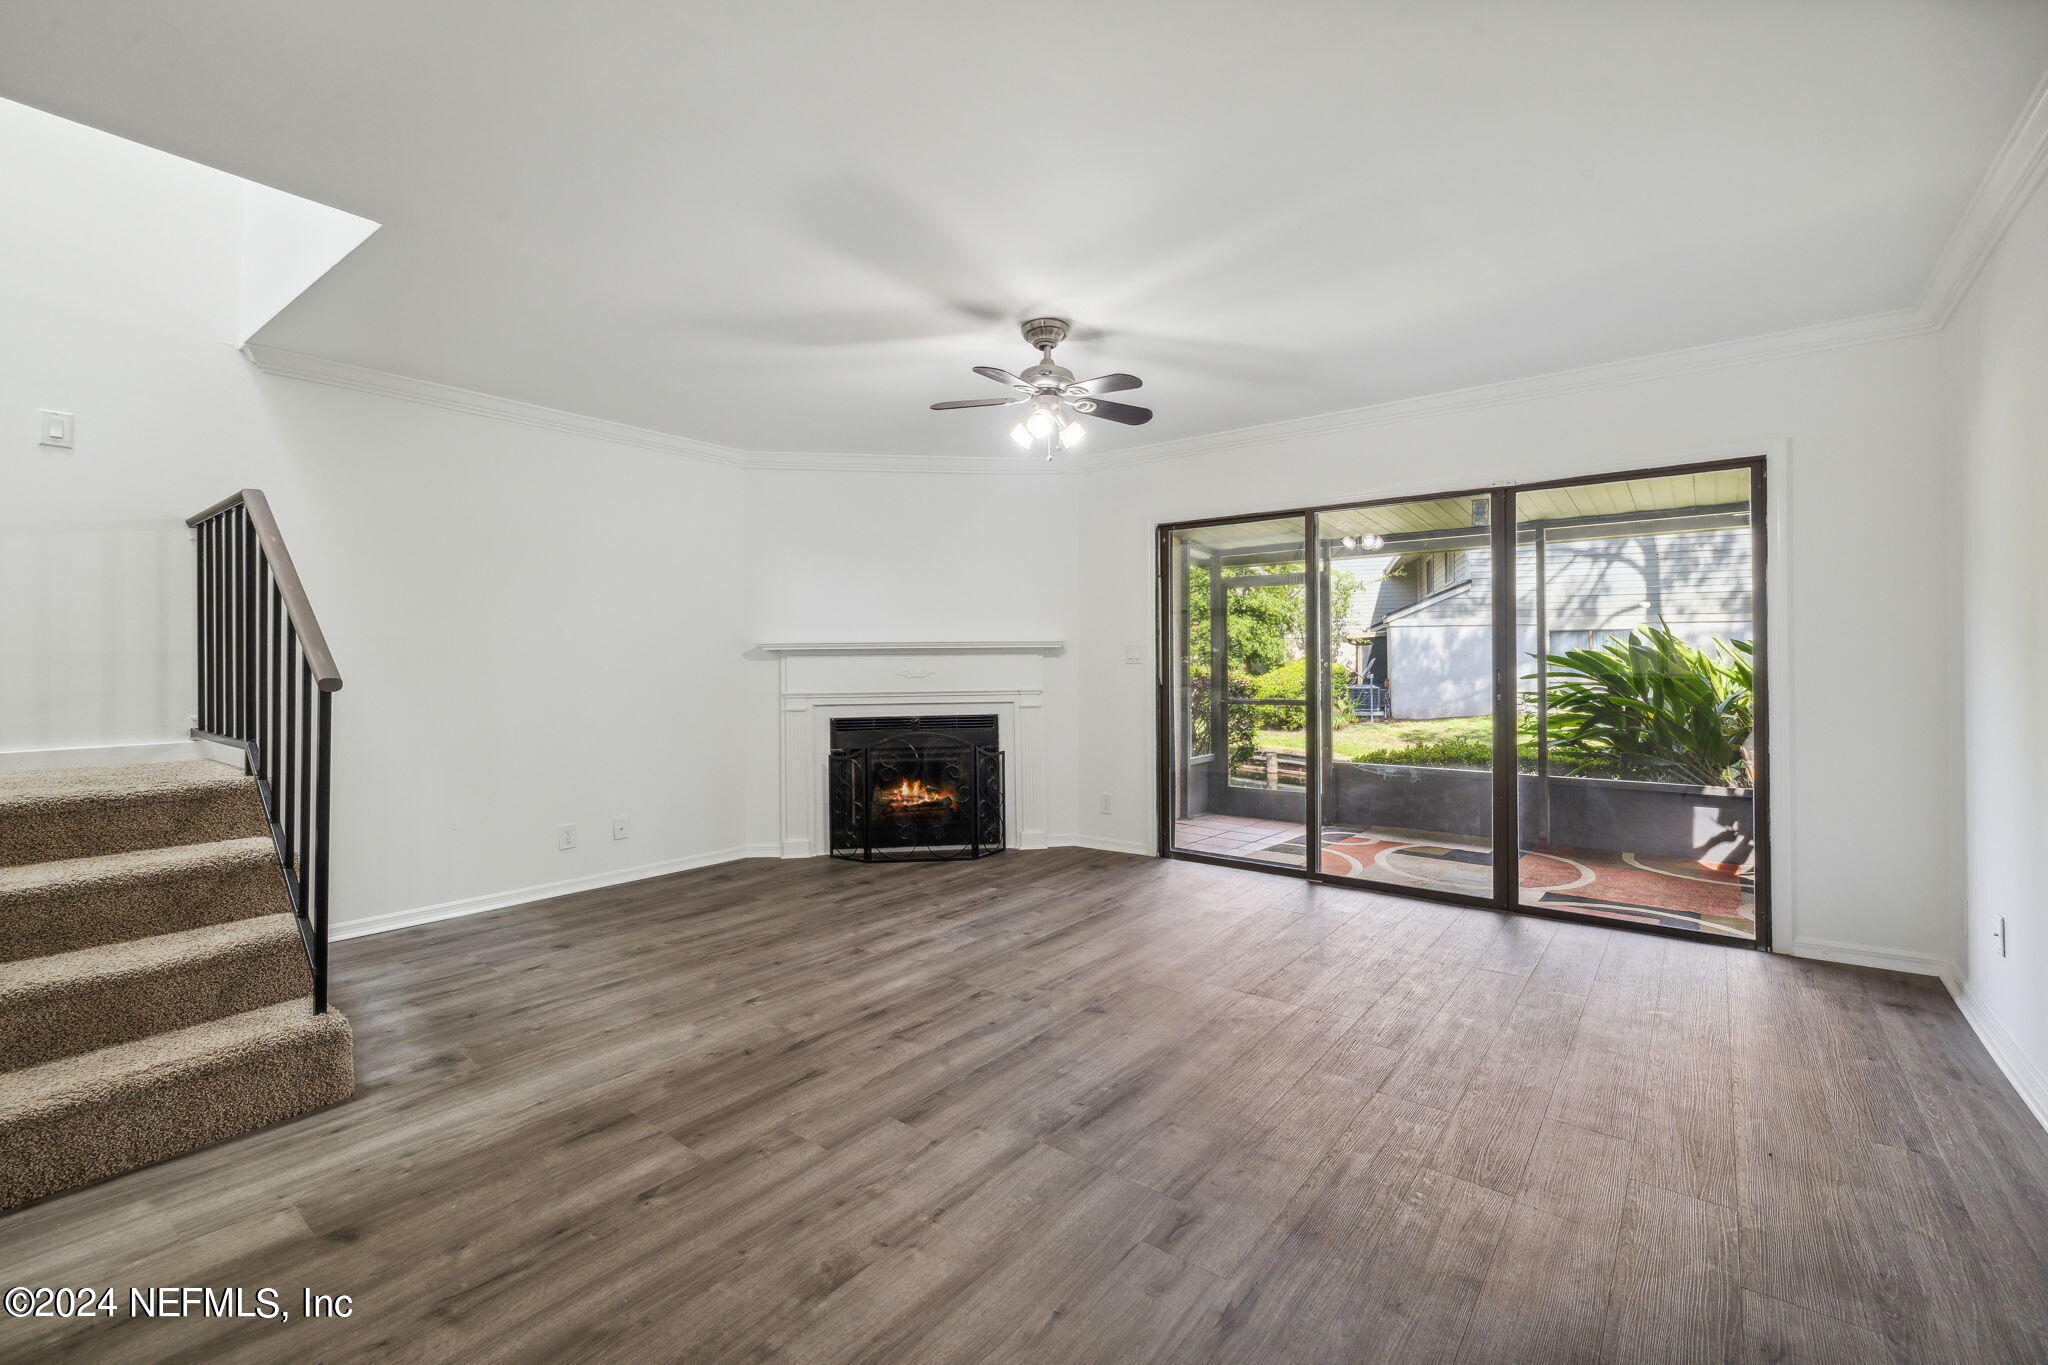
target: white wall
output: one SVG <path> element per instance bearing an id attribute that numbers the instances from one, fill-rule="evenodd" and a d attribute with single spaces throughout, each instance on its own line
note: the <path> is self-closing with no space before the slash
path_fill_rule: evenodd
<path id="1" fill-rule="evenodd" d="M 741 472 L 723 465 L 259 374 L 232 346 L 241 300 L 241 182 L 41 114 L 0 103 L 0 174 L 10 186 L 63 185 L 64 194 L 0 196 L 0 751 L 181 740 L 191 718 L 191 551 L 181 519 L 240 486 L 268 491 L 347 683 L 337 698 L 335 914 L 341 923 L 732 851 L 740 844 L 742 595 L 732 585 L 744 552 Z M 43 407 L 77 412 L 77 449 L 39 450 L 33 413 Z M 557 852 L 556 825 L 579 823 L 581 847 Z M 609 838 L 614 813 L 633 818 L 628 841 Z"/>
<path id="2" fill-rule="evenodd" d="M 1781 621 L 1791 636 L 1776 663 L 1774 755 L 1779 793 L 1777 943 L 1931 971 L 1949 954 L 1960 901 L 1957 741 L 1955 643 L 1953 544 L 1953 487 L 1937 460 L 1934 338 L 1919 337 L 1579 391 L 1104 471 L 1083 481 L 1081 790 L 1117 792 L 1123 813 L 1105 819 L 1083 804 L 1084 835 L 1149 849 L 1153 746 L 1151 673 L 1113 664 L 1123 641 L 1149 638 L 1155 522 L 1638 468 L 1772 448 L 1770 517 L 1790 556 L 1775 569 L 1789 587 Z M 1929 705 L 1906 713 L 1882 663 L 1912 648 L 1914 689 Z"/>
<path id="3" fill-rule="evenodd" d="M 2048 895 L 2043 892 L 2042 853 L 2048 838 L 2048 502 L 2048 194 L 2036 191 L 1979 277 L 1943 337 L 1958 459 L 1950 472 L 1962 485 L 1961 690 L 1965 713 L 1964 784 L 1968 903 L 1958 953 L 1964 1007 L 2048 1122 Z M 2008 936 L 2003 954 L 1995 934 L 2002 919 Z"/>

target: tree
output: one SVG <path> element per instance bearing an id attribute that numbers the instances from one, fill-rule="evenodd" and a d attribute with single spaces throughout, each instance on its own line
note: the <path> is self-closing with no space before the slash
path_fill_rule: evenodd
<path id="1" fill-rule="evenodd" d="M 1227 672 L 1253 679 L 1299 658 L 1306 631 L 1305 592 L 1300 585 L 1282 584 L 1230 587 L 1229 579 L 1301 572 L 1300 562 L 1233 566 L 1224 568 L 1226 624 L 1225 653 Z M 1191 564 L 1187 586 L 1189 625 L 1186 659 L 1190 669 L 1206 672 L 1211 655 L 1210 568 Z M 1326 579 L 1331 600 L 1329 620 L 1342 621 L 1348 618 L 1358 582 L 1347 574 L 1332 574 Z"/>
<path id="2" fill-rule="evenodd" d="M 1302 564 L 1298 562 L 1225 567 L 1225 637 L 1224 650 L 1229 696 L 1305 696 L 1307 686 L 1302 652 L 1307 627 L 1305 588 L 1295 583 L 1230 586 L 1229 579 L 1301 573 Z M 1210 671 L 1212 664 L 1211 567 L 1190 564 L 1186 589 L 1189 622 L 1185 661 L 1189 686 L 1191 739 L 1195 752 L 1209 752 Z M 1258 729 L 1300 729 L 1305 722 L 1301 707 L 1227 707 L 1229 762 L 1234 766 L 1252 761 Z M 1327 579 L 1332 622 L 1347 619 L 1358 582 L 1347 574 L 1330 574 Z M 1330 681 L 1336 718 L 1349 721 L 1348 672 L 1333 664 Z"/>

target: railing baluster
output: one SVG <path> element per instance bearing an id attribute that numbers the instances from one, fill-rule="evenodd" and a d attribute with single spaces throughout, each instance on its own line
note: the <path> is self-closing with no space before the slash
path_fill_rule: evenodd
<path id="1" fill-rule="evenodd" d="M 197 659 L 195 726 L 202 731 L 211 729 L 207 706 L 210 679 L 209 630 L 209 571 L 206 527 L 203 523 L 193 529 L 197 570 L 195 603 L 198 614 L 198 628 L 195 642 Z"/>
<path id="2" fill-rule="evenodd" d="M 228 637 L 226 688 L 226 731 L 239 737 L 242 733 L 240 709 L 241 689 L 240 651 L 241 617 L 239 594 L 242 539 L 239 516 L 231 511 L 222 532 L 227 541 L 228 569 L 225 590 L 227 599 L 225 620 Z"/>
<path id="3" fill-rule="evenodd" d="M 314 720 L 312 710 L 313 673 L 309 665 L 301 673 L 299 683 L 300 704 L 299 708 L 301 732 L 299 739 L 298 805 L 299 825 L 293 848 L 295 859 L 294 873 L 303 900 L 307 881 L 311 802 L 310 785 L 312 768 L 311 747 Z"/>
<path id="4" fill-rule="evenodd" d="M 213 521 L 199 523 L 199 563 L 205 566 L 205 589 L 199 599 L 199 654 L 203 680 L 199 689 L 199 729 L 212 733 L 221 729 L 221 719 L 213 713 L 213 679 L 216 670 L 213 658 L 213 623 L 220 613 L 213 599 L 213 580 L 218 573 L 213 558 Z"/>
<path id="5" fill-rule="evenodd" d="M 283 862 L 288 873 L 294 873 L 293 843 L 296 791 L 295 777 L 298 764 L 297 726 L 297 689 L 295 682 L 303 665 L 298 656 L 296 625 L 286 616 L 283 637 L 283 662 L 279 678 L 282 731 L 278 748 L 279 772 L 278 790 L 279 826 Z"/>
<path id="6" fill-rule="evenodd" d="M 218 524 L 217 519 L 205 523 L 207 567 L 208 617 L 207 648 L 209 676 L 205 701 L 205 726 L 209 731 L 218 732 L 222 726 L 219 699 L 222 672 L 220 656 L 220 579 L 221 575 Z"/>
<path id="7" fill-rule="evenodd" d="M 331 693 L 323 690 L 318 695 L 316 766 L 316 821 L 309 906 L 313 926 L 315 1002 L 315 1013 L 324 1012 L 326 1002 L 328 922 L 329 823 L 331 780 Z"/>
<path id="8" fill-rule="evenodd" d="M 221 521 L 221 734 L 226 735 L 241 735 L 242 723 L 236 714 L 236 678 L 243 674 L 236 666 L 236 643 L 242 633 L 236 629 L 236 584 L 243 577 L 235 563 L 242 557 L 242 536 L 236 532 L 236 517 L 230 511 Z"/>
<path id="9" fill-rule="evenodd" d="M 264 700 L 264 734 L 263 765 L 271 796 L 269 817 L 273 826 L 281 826 L 282 817 L 280 787 L 281 757 L 278 745 L 280 726 L 279 708 L 282 667 L 281 642 L 282 597 L 266 563 L 266 636 Z"/>
<path id="10" fill-rule="evenodd" d="M 244 505 L 239 510 L 243 547 L 243 569 L 241 615 L 243 622 L 243 647 L 240 673 L 243 690 L 241 722 L 243 737 L 257 741 L 255 686 L 257 673 L 258 644 L 256 637 L 260 607 L 256 584 L 257 558 L 254 529 Z"/>
<path id="11" fill-rule="evenodd" d="M 198 614 L 199 631 L 195 641 L 195 697 L 199 699 L 196 707 L 195 723 L 204 728 L 205 666 L 204 631 L 206 618 L 205 605 L 205 562 L 203 548 L 203 531 L 195 529 L 191 534 L 197 548 L 194 556 L 195 572 L 194 586 L 196 610 Z"/>
<path id="12" fill-rule="evenodd" d="M 204 523 L 208 569 L 208 611 L 207 648 L 209 663 L 208 689 L 205 700 L 205 728 L 211 733 L 219 733 L 223 727 L 218 702 L 221 675 L 220 658 L 220 562 L 218 538 L 218 517 Z"/>
<path id="13" fill-rule="evenodd" d="M 226 734 L 232 726 L 228 713 L 228 689 L 231 672 L 228 652 L 230 643 L 229 570 L 229 551 L 226 538 L 226 519 L 217 517 L 212 524 L 213 547 L 214 649 L 215 672 L 213 702 L 215 732 Z"/>

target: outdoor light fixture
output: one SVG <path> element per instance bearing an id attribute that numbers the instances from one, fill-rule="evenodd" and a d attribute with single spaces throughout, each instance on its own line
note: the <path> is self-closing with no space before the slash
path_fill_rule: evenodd
<path id="1" fill-rule="evenodd" d="M 1346 536 L 1341 539 L 1341 544 L 1349 549 L 1367 552 L 1373 552 L 1382 549 L 1385 543 L 1381 536 L 1369 533 L 1358 536 Z"/>

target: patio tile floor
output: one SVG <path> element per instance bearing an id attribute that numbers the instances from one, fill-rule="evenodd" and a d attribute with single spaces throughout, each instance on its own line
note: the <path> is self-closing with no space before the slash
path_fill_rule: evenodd
<path id="1" fill-rule="evenodd" d="M 1753 881 L 1749 870 L 1698 865 L 1616 851 L 1547 847 L 1523 850 L 1518 863 L 1524 905 L 1585 916 L 1681 928 L 1718 936 L 1753 938 L 1756 934 Z M 1487 895 L 1491 889 L 1491 855 L 1486 843 L 1424 831 L 1323 829 L 1322 870 L 1333 875 L 1362 878 L 1395 888 L 1409 886 Z M 1234 815 L 1203 814 L 1176 822 L 1175 843 L 1179 850 L 1300 868 L 1304 865 L 1306 828 L 1299 823 Z"/>

